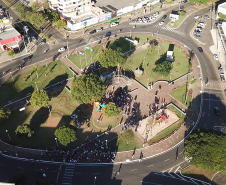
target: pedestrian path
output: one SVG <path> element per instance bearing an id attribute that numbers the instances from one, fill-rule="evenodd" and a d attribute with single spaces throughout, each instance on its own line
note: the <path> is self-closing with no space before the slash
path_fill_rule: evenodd
<path id="1" fill-rule="evenodd" d="M 180 163 L 180 164 L 173 167 L 165 170 L 159 173 L 155 173 L 153 174 L 163 176 L 167 178 L 171 178 L 187 182 L 198 185 L 210 185 L 210 183 L 206 182 L 193 178 L 186 176 L 181 174 L 182 167 L 184 162 Z"/>
<path id="2" fill-rule="evenodd" d="M 64 172 L 63 176 L 62 185 L 71 185 L 72 184 L 73 176 L 75 168 L 75 166 L 66 166 Z"/>
<path id="3" fill-rule="evenodd" d="M 166 26 L 162 26 L 160 25 L 156 24 L 153 26 L 164 30 L 170 31 L 183 36 L 189 36 L 189 35 L 184 33 L 184 32 L 179 31 L 175 29 L 172 29 L 168 27 L 165 25 Z"/>

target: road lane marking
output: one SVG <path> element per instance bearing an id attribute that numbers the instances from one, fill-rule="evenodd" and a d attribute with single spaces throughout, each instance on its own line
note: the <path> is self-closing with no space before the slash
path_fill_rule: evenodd
<path id="1" fill-rule="evenodd" d="M 149 165 L 148 167 L 155 166 L 153 165 Z"/>
<path id="2" fill-rule="evenodd" d="M 183 153 L 184 152 L 180 152 L 179 155 Z"/>
<path id="3" fill-rule="evenodd" d="M 138 170 L 136 169 L 132 169 L 134 170 L 130 170 L 133 171 Z"/>
<path id="4" fill-rule="evenodd" d="M 75 172 L 69 171 L 65 171 L 64 174 L 69 173 L 73 173 Z"/>
<path id="5" fill-rule="evenodd" d="M 62 177 L 65 179 L 74 179 L 71 177 Z"/>
<path id="6" fill-rule="evenodd" d="M 180 166 L 178 166 L 178 168 L 173 172 L 175 173 L 179 170 Z"/>
<path id="7" fill-rule="evenodd" d="M 140 181 L 140 182 L 150 184 L 157 185 L 161 185 L 163 184 L 154 183 L 150 182 Z"/>
<path id="8" fill-rule="evenodd" d="M 163 161 L 165 162 L 169 160 L 170 159 L 166 159 L 166 160 Z"/>
<path id="9" fill-rule="evenodd" d="M 174 167 L 173 167 L 167 172 L 170 173 L 171 172 Z"/>
<path id="10" fill-rule="evenodd" d="M 64 174 L 64 176 L 72 176 L 74 175 L 68 174 Z"/>
<path id="11" fill-rule="evenodd" d="M 74 169 L 64 169 L 67 171 L 74 171 Z"/>
<path id="12" fill-rule="evenodd" d="M 62 165 L 60 165 L 59 171 L 57 176 L 56 183 L 58 182 L 58 177 L 59 179 L 60 172 Z"/>

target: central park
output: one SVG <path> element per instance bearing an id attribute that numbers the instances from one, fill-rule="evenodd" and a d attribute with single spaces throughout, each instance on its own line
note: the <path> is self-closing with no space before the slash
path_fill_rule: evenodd
<path id="1" fill-rule="evenodd" d="M 71 70 L 59 59 L 50 63 L 33 65 L 31 70 L 13 76 L 0 87 L 0 95 L 1 113 L 0 133 L 2 141 L 17 146 L 40 149 L 50 148 L 52 147 L 64 150 L 78 150 L 85 146 L 85 151 L 89 152 L 95 150 L 112 151 L 116 152 L 132 150 L 155 144 L 173 134 L 180 126 L 184 122 L 186 110 L 190 108 L 196 80 L 188 54 L 178 45 L 166 40 L 152 36 L 143 36 L 138 35 L 130 37 L 124 37 L 98 44 L 94 47 L 85 46 L 84 50 L 77 52 L 73 55 L 64 58 L 72 63 L 81 74 L 77 75 Z M 16 106 L 20 99 L 24 99 L 24 104 Z"/>

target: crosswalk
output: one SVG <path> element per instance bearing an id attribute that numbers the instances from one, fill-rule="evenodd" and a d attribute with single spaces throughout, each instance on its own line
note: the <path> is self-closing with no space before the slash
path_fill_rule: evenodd
<path id="1" fill-rule="evenodd" d="M 183 36 L 189 36 L 189 35 L 184 33 L 184 32 L 179 31 L 175 29 L 172 29 L 168 27 L 165 25 L 166 26 L 161 26 L 157 24 L 155 24 L 154 27 L 155 27 L 169 31 L 170 31 Z"/>
<path id="2" fill-rule="evenodd" d="M 220 89 L 226 89 L 226 82 L 209 82 L 205 87 L 213 88 Z"/>
<path id="3" fill-rule="evenodd" d="M 66 166 L 64 172 L 63 176 L 62 185 L 71 185 L 73 180 L 74 170 L 75 170 L 75 166 Z"/>
<path id="4" fill-rule="evenodd" d="M 165 176 L 163 177 L 173 178 L 179 180 L 188 182 L 192 184 L 199 185 L 209 185 L 211 184 L 206 182 L 193 178 L 189 177 L 185 175 L 182 175 L 181 173 L 181 169 L 182 169 L 180 165 L 178 165 L 163 171 L 159 173 L 153 173 L 156 175 Z"/>

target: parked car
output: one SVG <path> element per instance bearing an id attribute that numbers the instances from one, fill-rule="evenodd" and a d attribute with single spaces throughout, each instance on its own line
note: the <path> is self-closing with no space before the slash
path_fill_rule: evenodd
<path id="1" fill-rule="evenodd" d="M 99 27 L 101 28 L 96 29 L 96 32 L 99 32 L 103 30 L 103 27 Z"/>
<path id="2" fill-rule="evenodd" d="M 205 15 L 204 18 L 209 19 L 211 18 L 207 15 Z"/>
<path id="3" fill-rule="evenodd" d="M 168 16 L 166 15 L 164 15 L 162 18 L 163 19 L 164 19 Z"/>
<path id="4" fill-rule="evenodd" d="M 225 79 L 224 75 L 220 75 L 221 81 L 225 81 Z"/>
<path id="5" fill-rule="evenodd" d="M 158 24 L 161 25 L 165 24 L 164 23 L 164 21 L 162 21 Z"/>
<path id="6" fill-rule="evenodd" d="M 202 47 L 198 47 L 199 52 L 203 52 L 203 51 Z"/>
<path id="7" fill-rule="evenodd" d="M 184 6 L 182 6 L 181 5 L 180 10 L 184 10 Z"/>
<path id="8" fill-rule="evenodd" d="M 202 36 L 198 34 L 193 35 L 198 38 L 200 38 Z"/>
<path id="9" fill-rule="evenodd" d="M 37 41 L 37 39 L 33 36 L 31 36 L 31 38 L 33 42 Z"/>
<path id="10" fill-rule="evenodd" d="M 203 28 L 205 28 L 205 23 L 203 22 L 199 22 L 198 25 L 199 26 Z"/>
<path id="11" fill-rule="evenodd" d="M 97 32 L 96 31 L 95 29 L 91 31 L 90 30 L 89 34 L 93 34 Z"/>
<path id="12" fill-rule="evenodd" d="M 193 31 L 198 32 L 202 32 L 202 29 L 201 28 L 197 28 Z"/>
<path id="13" fill-rule="evenodd" d="M 219 60 L 218 56 L 219 55 L 215 54 L 213 55 L 215 60 Z"/>
<path id="14" fill-rule="evenodd" d="M 214 110 L 216 115 L 219 116 L 220 116 L 220 112 L 219 107 L 215 107 Z"/>
<path id="15" fill-rule="evenodd" d="M 114 22 L 109 26 L 112 27 L 120 25 L 119 24 L 119 22 Z"/>
<path id="16" fill-rule="evenodd" d="M 199 17 L 199 15 L 197 15 L 193 18 L 198 19 Z"/>
<path id="17" fill-rule="evenodd" d="M 58 49 L 58 53 L 59 52 L 65 51 L 66 47 L 61 47 L 63 48 Z"/>
<path id="18" fill-rule="evenodd" d="M 220 75 L 224 75 L 224 72 L 222 68 L 220 67 L 218 70 L 218 71 Z"/>

